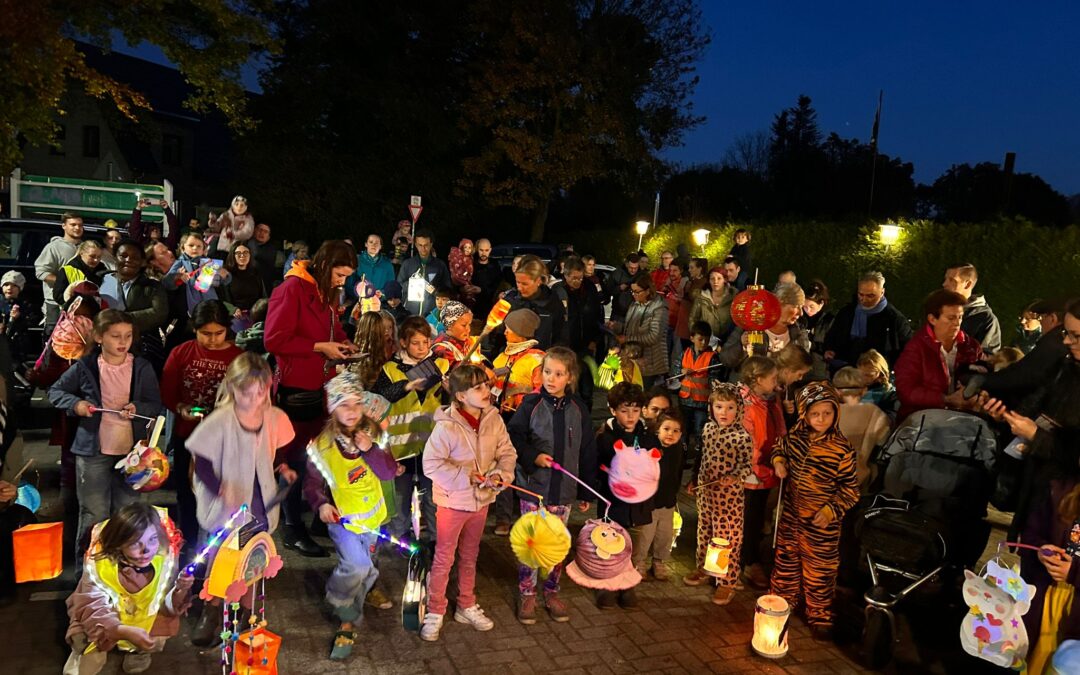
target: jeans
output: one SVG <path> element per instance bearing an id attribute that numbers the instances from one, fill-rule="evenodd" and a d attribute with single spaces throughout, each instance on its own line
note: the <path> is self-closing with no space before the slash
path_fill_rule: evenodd
<path id="1" fill-rule="evenodd" d="M 674 517 L 675 507 L 653 509 L 651 523 L 630 529 L 632 540 L 632 561 L 635 567 L 640 571 L 644 569 L 651 550 L 654 564 L 666 562 L 671 559 L 671 551 L 674 538 Z"/>
<path id="2" fill-rule="evenodd" d="M 358 534 L 339 524 L 335 523 L 328 525 L 328 534 L 333 542 L 338 555 L 338 562 L 327 582 L 326 589 L 326 600 L 334 609 L 336 616 L 343 622 L 355 622 L 362 618 L 364 601 L 368 592 L 373 586 L 380 573 L 373 563 L 373 549 L 378 537 L 373 533 Z"/>
<path id="3" fill-rule="evenodd" d="M 94 525 L 110 517 L 123 506 L 139 501 L 140 495 L 126 483 L 119 470 L 113 467 L 123 456 L 97 454 L 92 456 L 76 456 L 76 490 L 79 503 L 79 515 L 77 539 L 77 565 L 80 570 L 83 555 L 89 543 L 89 534 Z"/>
<path id="4" fill-rule="evenodd" d="M 411 507 L 412 493 L 414 486 L 414 474 L 406 472 L 394 479 L 396 510 L 388 525 L 389 532 L 396 537 L 402 537 L 407 533 L 412 537 L 411 516 Z M 421 540 L 435 541 L 437 537 L 437 510 L 433 501 L 430 481 L 421 475 L 419 480 L 421 515 Z"/>
<path id="5" fill-rule="evenodd" d="M 519 591 L 522 596 L 535 595 L 540 570 L 523 565 L 519 565 Z M 550 571 L 544 583 L 544 593 L 558 593 L 560 589 L 559 583 L 565 563 L 565 561 L 554 566 Z M 544 505 L 549 514 L 559 518 L 565 525 L 568 521 L 572 506 L 566 505 Z M 521 515 L 537 511 L 539 507 L 536 503 L 523 500 L 520 503 L 520 511 Z"/>
<path id="6" fill-rule="evenodd" d="M 437 518 L 438 532 L 434 558 L 428 578 L 427 613 L 445 615 L 448 603 L 446 593 L 450 572 L 458 555 L 458 588 L 457 607 L 462 610 L 476 605 L 475 587 L 477 559 L 488 511 L 488 505 L 476 512 L 462 511 L 439 506 Z"/>

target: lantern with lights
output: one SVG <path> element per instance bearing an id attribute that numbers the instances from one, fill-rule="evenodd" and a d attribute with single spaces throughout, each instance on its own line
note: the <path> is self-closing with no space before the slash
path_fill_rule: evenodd
<path id="1" fill-rule="evenodd" d="M 770 594 L 758 598 L 755 610 L 753 635 L 751 645 L 755 653 L 766 658 L 777 659 L 786 656 L 788 652 L 788 621 L 790 617 L 790 607 L 786 600 L 779 596 Z"/>
<path id="2" fill-rule="evenodd" d="M 728 540 L 718 537 L 712 538 L 708 546 L 703 569 L 708 575 L 716 577 L 722 577 L 727 575 L 729 570 L 731 549 L 731 544 Z"/>

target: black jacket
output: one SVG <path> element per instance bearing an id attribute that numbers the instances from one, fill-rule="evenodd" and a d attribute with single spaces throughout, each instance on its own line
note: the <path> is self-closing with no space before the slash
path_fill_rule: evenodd
<path id="1" fill-rule="evenodd" d="M 569 505 L 576 501 L 593 501 L 596 497 L 584 487 L 557 470 L 536 466 L 536 458 L 541 453 L 550 455 L 555 461 L 589 485 L 596 483 L 596 439 L 592 431 L 589 407 L 577 396 L 569 395 L 556 399 L 542 388 L 539 392 L 526 395 L 506 427 L 517 453 L 517 460 L 523 479 L 523 487 L 539 494 L 550 504 Z M 522 495 L 522 499 L 533 501 L 528 495 Z"/>
<path id="2" fill-rule="evenodd" d="M 985 354 L 991 355 L 1002 348 L 1002 338 L 1000 324 L 995 314 L 982 295 L 972 295 L 965 306 L 961 329 L 964 333 L 978 341 Z"/>
<path id="3" fill-rule="evenodd" d="M 484 320 L 494 304 L 498 290 L 502 281 L 502 272 L 498 263 L 490 259 L 486 264 L 474 260 L 474 268 L 471 283 L 481 289 L 477 296 L 474 310 L 476 318 Z"/>
<path id="4" fill-rule="evenodd" d="M 850 334 L 857 303 L 853 302 L 839 311 L 825 339 L 825 350 L 834 352 L 836 361 L 849 365 L 854 365 L 861 354 L 870 349 L 874 349 L 881 353 L 890 365 L 894 365 L 913 333 L 909 320 L 890 303 L 880 312 L 867 318 L 867 338 L 855 339 Z"/>
<path id="5" fill-rule="evenodd" d="M 564 281 L 553 287 L 556 293 L 564 304 L 566 312 L 566 341 L 570 348 L 577 353 L 586 352 L 589 342 L 599 342 L 601 333 L 600 327 L 603 322 L 603 313 L 602 298 L 594 285 L 586 282 L 576 291 L 570 289 Z"/>
<path id="6" fill-rule="evenodd" d="M 653 499 L 653 508 L 674 508 L 677 504 L 678 494 L 681 487 L 685 447 L 684 441 L 680 440 L 677 444 L 667 447 L 658 446 L 662 453 L 662 457 L 660 461 L 660 480 L 657 492 Z"/>
<path id="7" fill-rule="evenodd" d="M 624 319 L 633 300 L 630 285 L 633 277 L 624 266 L 620 266 L 605 277 L 603 284 L 603 288 L 606 298 L 610 298 L 611 304 L 611 321 L 620 321 Z M 619 289 L 625 284 L 625 289 Z"/>
<path id="8" fill-rule="evenodd" d="M 124 299 L 125 305 L 124 311 L 131 315 L 140 334 L 155 332 L 167 323 L 169 312 L 168 298 L 161 283 L 149 278 L 141 272 L 134 280 Z M 106 276 L 111 275 L 115 276 L 116 272 L 108 272 Z"/>
<path id="9" fill-rule="evenodd" d="M 640 421 L 634 431 L 628 432 L 621 429 L 615 429 L 613 420 L 608 420 L 601 427 L 597 435 L 596 448 L 598 466 L 610 468 L 615 454 L 614 445 L 617 440 L 622 440 L 624 444 L 631 445 L 636 440 L 639 447 L 650 449 L 660 447 L 659 441 Z M 597 487 L 600 494 L 611 501 L 610 518 L 626 528 L 640 526 L 651 522 L 656 495 L 640 503 L 627 503 L 614 496 L 610 488 L 607 472 L 598 473 Z M 601 512 L 607 505 L 600 504 L 597 509 Z"/>
<path id="10" fill-rule="evenodd" d="M 982 388 L 993 396 L 1005 399 L 1010 408 L 1014 407 L 1022 400 L 1052 380 L 1069 352 L 1068 347 L 1063 343 L 1064 327 L 1058 326 L 1040 337 L 1035 346 L 1024 358 L 999 371 L 987 375 Z"/>
<path id="11" fill-rule="evenodd" d="M 510 311 L 521 309 L 529 309 L 536 313 L 540 319 L 540 323 L 533 337 L 538 341 L 536 348 L 545 351 L 555 344 L 566 344 L 566 310 L 561 301 L 554 291 L 546 286 L 541 286 L 532 298 L 523 298 L 517 289 L 510 290 L 504 297 L 510 304 Z M 497 339 L 493 340 L 500 352 L 505 343 L 504 331 L 499 331 Z"/>

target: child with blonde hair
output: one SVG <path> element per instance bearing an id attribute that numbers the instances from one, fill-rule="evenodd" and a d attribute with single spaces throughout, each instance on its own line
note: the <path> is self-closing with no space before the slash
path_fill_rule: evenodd
<path id="1" fill-rule="evenodd" d="M 888 363 L 882 355 L 874 349 L 865 352 L 857 358 L 856 366 L 864 375 L 867 390 L 861 400 L 866 403 L 871 403 L 879 407 L 889 418 L 891 423 L 895 423 L 899 409 L 900 403 L 892 378 L 891 371 Z"/>
<path id="2" fill-rule="evenodd" d="M 743 425 L 744 401 L 737 385 L 717 382 L 712 388 L 709 398 L 709 419 L 703 429 L 702 453 L 694 472 L 694 477 L 688 487 L 688 492 L 695 495 L 698 509 L 698 534 L 696 558 L 697 569 L 683 579 L 685 585 L 700 586 L 708 577 L 704 569 L 705 556 L 709 543 L 715 538 L 725 539 L 730 545 L 728 568 L 726 575 L 717 578 L 713 599 L 714 604 L 725 605 L 731 601 L 740 578 L 745 500 L 744 483 L 751 474 L 751 460 L 754 450 L 753 438 Z"/>
<path id="3" fill-rule="evenodd" d="M 877 467 L 869 465 L 869 460 L 875 447 L 881 445 L 888 437 L 891 427 L 888 416 L 879 408 L 872 404 L 863 402 L 863 397 L 866 393 L 865 376 L 858 368 L 848 366 L 840 369 L 833 377 L 833 384 L 842 398 L 839 414 L 839 430 L 849 441 L 856 453 L 856 465 L 859 482 L 860 492 L 867 492 L 877 475 Z"/>

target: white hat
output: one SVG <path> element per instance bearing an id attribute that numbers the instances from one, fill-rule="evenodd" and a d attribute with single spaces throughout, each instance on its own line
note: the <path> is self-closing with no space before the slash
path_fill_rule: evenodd
<path id="1" fill-rule="evenodd" d="M 8 270 L 0 279 L 0 287 L 9 283 L 17 286 L 20 290 L 24 289 L 26 282 L 25 276 L 16 270 Z"/>

